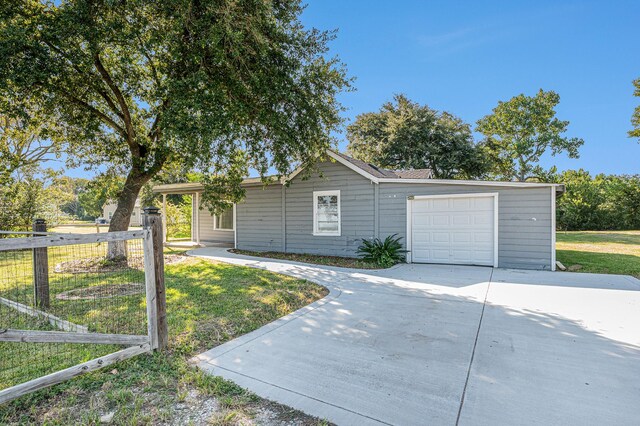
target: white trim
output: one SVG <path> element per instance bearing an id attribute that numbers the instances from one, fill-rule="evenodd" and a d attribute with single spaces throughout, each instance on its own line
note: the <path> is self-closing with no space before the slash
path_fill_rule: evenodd
<path id="1" fill-rule="evenodd" d="M 237 214 L 236 205 L 234 202 L 233 208 L 233 212 L 234 236 L 234 249 L 237 248 L 237 229 L 236 222 Z"/>
<path id="2" fill-rule="evenodd" d="M 500 194 L 496 192 L 489 193 L 463 193 L 449 194 L 427 195 L 422 195 L 412 196 L 412 199 L 424 199 L 447 198 L 469 198 L 482 197 L 497 196 Z"/>
<path id="3" fill-rule="evenodd" d="M 406 257 L 407 263 L 412 263 L 412 204 L 413 198 L 408 196 L 407 200 L 406 211 L 407 216 L 406 217 L 406 250 L 408 250 Z"/>
<path id="4" fill-rule="evenodd" d="M 370 180 L 375 183 L 379 183 L 380 179 L 374 176 L 353 164 L 332 151 L 327 149 L 327 155 L 348 168 Z"/>
<path id="5" fill-rule="evenodd" d="M 494 197 L 494 221 L 493 225 L 494 229 L 494 239 L 493 246 L 494 252 L 493 267 L 497 268 L 499 261 L 499 192 L 493 192 L 491 193 L 473 193 L 447 194 L 429 195 L 409 196 L 407 199 L 407 216 L 406 220 L 407 226 L 407 250 L 410 250 L 407 254 L 407 262 L 412 264 L 412 256 L 411 252 L 412 248 L 412 202 L 415 200 L 445 198 L 466 198 L 489 197 Z M 551 191 L 555 194 L 555 190 Z"/>
<path id="6" fill-rule="evenodd" d="M 200 245 L 200 194 L 201 193 L 197 192 L 194 194 L 195 202 L 195 208 L 196 212 L 195 221 L 195 241 L 197 245 Z"/>
<path id="7" fill-rule="evenodd" d="M 341 201 L 340 190 L 329 190 L 327 191 L 313 191 L 313 236 L 341 236 Z M 337 196 L 338 212 L 338 228 L 337 232 L 319 232 L 317 229 L 317 217 L 318 197 L 321 196 L 333 196 L 333 195 Z"/>
<path id="8" fill-rule="evenodd" d="M 236 227 L 235 218 L 235 204 L 233 204 L 232 211 L 232 228 L 219 228 L 217 227 L 217 223 L 216 219 L 220 216 L 218 214 L 214 215 L 212 215 L 213 219 L 213 230 L 222 231 L 227 231 L 231 232 L 231 231 L 235 232 Z"/>
<path id="9" fill-rule="evenodd" d="M 498 268 L 499 248 L 499 193 L 494 193 L 494 252 L 494 268 Z"/>
<path id="10" fill-rule="evenodd" d="M 551 188 L 551 270 L 554 271 L 556 270 L 556 193 L 554 188 Z"/>
<path id="11" fill-rule="evenodd" d="M 304 167 L 300 166 L 299 165 L 293 172 L 287 176 L 282 178 L 281 181 L 283 184 L 290 181 L 294 178 L 304 170 Z"/>
<path id="12" fill-rule="evenodd" d="M 455 185 L 480 186 L 514 187 L 529 188 L 551 187 L 556 188 L 563 185 L 561 184 L 544 183 L 522 182 L 489 181 L 469 180 L 464 180 L 428 179 L 391 178 L 390 178 L 378 178 L 379 183 L 396 183 L 419 184 Z"/>
<path id="13" fill-rule="evenodd" d="M 167 243 L 168 240 L 167 235 L 167 215 L 166 211 L 167 199 L 167 194 L 163 192 L 162 197 L 162 211 L 161 209 L 162 217 L 162 227 L 163 239 L 163 243 Z"/>

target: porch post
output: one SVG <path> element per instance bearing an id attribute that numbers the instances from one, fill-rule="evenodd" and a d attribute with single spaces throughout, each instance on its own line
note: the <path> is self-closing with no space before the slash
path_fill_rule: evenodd
<path id="1" fill-rule="evenodd" d="M 197 245 L 200 245 L 200 228 L 199 224 L 200 216 L 199 212 L 200 208 L 200 193 L 196 192 L 194 196 L 195 200 L 195 241 Z"/>
<path id="2" fill-rule="evenodd" d="M 167 229 L 166 225 L 167 221 L 166 212 L 166 193 L 163 193 L 162 196 L 162 239 L 163 243 L 167 243 Z"/>

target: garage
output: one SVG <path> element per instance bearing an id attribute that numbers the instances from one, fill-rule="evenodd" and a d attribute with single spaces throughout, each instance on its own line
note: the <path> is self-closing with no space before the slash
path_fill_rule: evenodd
<path id="1" fill-rule="evenodd" d="M 407 207 L 408 260 L 415 263 L 431 263 L 494 266 L 498 266 L 498 193 L 476 193 L 478 194 L 432 195 L 409 197 Z"/>

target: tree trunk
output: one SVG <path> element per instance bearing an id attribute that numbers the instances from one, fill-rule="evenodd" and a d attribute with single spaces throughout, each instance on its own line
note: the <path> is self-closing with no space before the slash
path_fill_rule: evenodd
<path id="1" fill-rule="evenodd" d="M 117 200 L 117 206 L 109 225 L 109 232 L 120 231 L 127 231 L 130 224 L 131 216 L 134 210 L 136 200 L 144 184 L 149 181 L 151 175 L 138 172 L 134 169 L 129 172 L 124 187 Z M 122 260 L 127 258 L 127 253 L 126 242 L 122 241 L 108 242 L 108 248 L 107 259 L 113 261 Z"/>

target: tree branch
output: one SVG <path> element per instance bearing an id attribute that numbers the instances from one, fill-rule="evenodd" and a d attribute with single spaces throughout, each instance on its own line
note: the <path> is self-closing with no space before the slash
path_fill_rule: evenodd
<path id="1" fill-rule="evenodd" d="M 77 73 L 86 77 L 90 81 L 99 76 L 95 76 L 93 73 L 83 70 L 75 63 L 69 58 L 66 52 L 46 39 L 42 41 L 51 49 L 58 53 Z M 112 98 L 108 94 L 108 93 L 101 88 L 90 83 L 89 84 L 93 86 L 96 91 L 105 101 L 108 105 L 111 110 L 119 117 L 124 120 L 124 115 L 116 106 Z"/>
<path id="2" fill-rule="evenodd" d="M 141 47 L 141 50 L 148 62 L 152 73 L 153 78 L 155 81 L 158 88 L 161 86 L 161 83 L 156 69 L 154 64 L 153 63 L 152 59 L 147 51 L 146 47 L 145 47 L 143 42 L 139 35 L 136 35 Z"/>
<path id="3" fill-rule="evenodd" d="M 160 136 L 160 131 L 158 127 L 159 121 L 162 115 L 166 109 L 169 104 L 169 100 L 166 99 L 162 101 L 162 103 L 160 109 L 153 122 L 148 135 L 151 140 Z"/>
<path id="4" fill-rule="evenodd" d="M 128 136 L 126 130 L 123 128 L 110 117 L 106 114 L 90 104 L 63 91 L 59 91 L 60 94 L 68 99 L 72 102 L 88 110 L 102 120 L 106 124 L 108 125 L 114 130 L 121 134 L 124 138 L 128 140 Z"/>
<path id="5" fill-rule="evenodd" d="M 94 63 L 102 78 L 114 94 L 119 104 L 124 116 L 124 122 L 128 136 L 126 140 L 133 154 L 139 154 L 139 146 L 134 141 L 135 133 L 129 109 L 125 99 L 122 93 L 113 80 L 103 65 L 101 61 L 98 53 L 95 53 L 94 58 Z"/>

